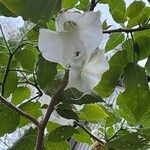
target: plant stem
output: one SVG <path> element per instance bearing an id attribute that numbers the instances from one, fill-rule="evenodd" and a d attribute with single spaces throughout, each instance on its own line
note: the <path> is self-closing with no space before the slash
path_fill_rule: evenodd
<path id="1" fill-rule="evenodd" d="M 150 27 L 145 27 L 141 28 L 143 27 L 139 27 L 137 28 L 129 29 L 125 29 L 121 28 L 109 30 L 103 30 L 103 34 L 110 34 L 116 32 L 123 32 L 128 33 L 140 31 L 149 30 L 150 28 Z"/>
<path id="2" fill-rule="evenodd" d="M 2 34 L 3 39 L 4 39 L 5 44 L 9 52 L 10 55 L 11 53 L 11 51 L 8 43 L 5 36 L 1 25 L 0 26 L 0 30 Z"/>
<path id="3" fill-rule="evenodd" d="M 16 112 L 22 116 L 26 118 L 32 122 L 36 125 L 37 125 L 38 127 L 39 123 L 36 119 L 25 112 L 24 112 L 20 109 L 15 106 L 11 103 L 6 100 L 3 96 L 0 96 L 0 102 L 1 102 L 7 106 L 11 109 L 12 109 Z"/>
<path id="4" fill-rule="evenodd" d="M 55 90 L 53 94 L 49 105 L 45 115 L 43 119 L 39 125 L 38 128 L 37 142 L 36 145 L 35 150 L 43 150 L 44 133 L 45 128 L 51 115 L 54 110 L 55 106 L 59 103 L 59 99 L 60 95 L 63 91 L 67 85 L 68 83 L 69 74 L 69 70 L 66 70 L 65 73 L 63 80 L 60 84 L 58 88 Z"/>
<path id="5" fill-rule="evenodd" d="M 97 3 L 95 0 L 91 0 L 91 2 L 90 9 L 88 10 L 93 11 Z"/>
<path id="6" fill-rule="evenodd" d="M 8 77 L 9 72 L 9 68 L 10 68 L 13 57 L 13 55 L 9 55 L 9 58 L 6 69 L 2 83 L 2 90 L 1 95 L 4 96 L 5 89 L 5 85 Z"/>
<path id="7" fill-rule="evenodd" d="M 92 138 L 98 142 L 102 145 L 104 145 L 104 142 L 100 139 L 94 135 L 84 126 L 78 122 L 74 122 L 75 124 L 81 128 Z"/>

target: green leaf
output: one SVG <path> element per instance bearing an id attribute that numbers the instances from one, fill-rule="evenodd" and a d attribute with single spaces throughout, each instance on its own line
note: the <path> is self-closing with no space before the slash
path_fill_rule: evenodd
<path id="1" fill-rule="evenodd" d="M 6 67 L 8 60 L 8 55 L 5 53 L 0 53 L 0 69 L 2 67 Z"/>
<path id="2" fill-rule="evenodd" d="M 112 14 L 112 16 L 115 22 L 119 23 L 123 23 L 127 21 L 127 18 L 125 14 L 120 11 L 121 10 L 114 9 L 111 14 Z"/>
<path id="3" fill-rule="evenodd" d="M 121 11 L 119 12 L 125 13 L 126 9 L 126 4 L 124 0 L 109 0 L 109 7 L 110 13 L 115 9 Z"/>
<path id="4" fill-rule="evenodd" d="M 150 38 L 148 37 L 142 36 L 138 38 L 134 41 L 138 44 L 139 48 L 139 60 L 141 60 L 147 58 L 150 54 L 150 44 L 148 44 L 150 40 Z"/>
<path id="5" fill-rule="evenodd" d="M 55 25 L 55 21 L 51 19 L 51 20 L 47 22 L 47 27 L 51 30 L 55 31 L 56 30 Z"/>
<path id="6" fill-rule="evenodd" d="M 150 56 L 149 56 L 147 61 L 145 65 L 145 70 L 147 75 L 150 76 Z"/>
<path id="7" fill-rule="evenodd" d="M 150 7 L 144 7 L 142 11 L 143 14 L 146 14 L 147 18 L 147 20 L 150 19 Z"/>
<path id="8" fill-rule="evenodd" d="M 79 112 L 79 116 L 80 120 L 86 120 L 84 121 L 94 122 L 96 123 L 107 117 L 108 117 L 108 116 L 99 105 L 93 104 L 88 104 L 86 105 L 85 105 L 83 109 Z"/>
<path id="9" fill-rule="evenodd" d="M 0 16 L 14 17 L 16 17 L 16 15 L 9 10 L 1 1 L 0 4 Z"/>
<path id="10" fill-rule="evenodd" d="M 103 4 L 107 4 L 111 1 L 109 0 L 100 0 L 98 2 Z"/>
<path id="11" fill-rule="evenodd" d="M 18 83 L 18 79 L 17 74 L 16 72 L 9 72 L 8 77 L 6 81 L 6 83 L 4 89 L 4 97 L 6 98 L 10 96 L 10 94 L 14 92 L 16 88 Z"/>
<path id="12" fill-rule="evenodd" d="M 139 124 L 142 124 L 140 125 L 144 126 L 144 128 L 150 128 L 150 109 L 149 111 L 145 113 L 143 117 L 140 119 Z"/>
<path id="13" fill-rule="evenodd" d="M 49 142 L 47 139 L 45 143 L 44 144 L 44 148 L 45 146 L 46 150 L 70 150 L 71 149 L 70 145 L 67 141 L 55 142 Z"/>
<path id="14" fill-rule="evenodd" d="M 77 5 L 78 0 L 62 0 L 62 7 L 69 9 L 69 8 L 73 8 L 75 5 L 76 3 Z"/>
<path id="15" fill-rule="evenodd" d="M 73 138 L 78 142 L 86 143 L 87 144 L 91 145 L 92 143 L 92 142 L 89 135 L 83 130 L 83 129 L 79 128 L 77 129 L 77 133 L 74 133 L 72 137 Z"/>
<path id="16" fill-rule="evenodd" d="M 100 82 L 96 87 L 97 88 L 95 88 L 98 93 L 103 97 L 107 97 L 111 95 L 113 92 L 121 75 L 122 75 L 124 68 L 128 63 L 129 61 L 127 57 L 127 55 L 125 51 L 120 51 L 113 55 L 114 56 L 110 59 L 109 63 L 110 67 L 110 69 L 104 73 Z"/>
<path id="17" fill-rule="evenodd" d="M 106 118 L 106 121 L 105 126 L 107 127 L 111 127 L 115 124 L 119 122 L 119 118 L 116 116 L 114 112 L 113 113 L 111 112 L 106 111 L 106 113 L 107 113 L 109 117 Z"/>
<path id="18" fill-rule="evenodd" d="M 73 111 L 68 109 L 63 109 L 57 108 L 56 110 L 58 114 L 62 117 L 63 117 L 67 119 L 73 119 L 77 120 L 78 119 L 78 115 Z"/>
<path id="19" fill-rule="evenodd" d="M 70 126 L 63 126 L 59 127 L 49 133 L 49 137 L 48 135 L 49 142 L 55 142 L 53 143 L 57 142 L 61 142 L 66 140 L 70 138 L 73 134 L 77 132 L 77 130 Z"/>
<path id="20" fill-rule="evenodd" d="M 36 49 L 31 46 L 26 46 L 21 50 L 17 52 L 19 53 L 16 53 L 15 57 L 20 63 L 23 69 L 30 71 L 33 71 L 35 67 L 36 62 L 37 64 L 38 54 L 37 49 Z"/>
<path id="21" fill-rule="evenodd" d="M 107 143 L 106 146 L 111 149 L 126 150 L 130 150 L 128 149 L 132 150 L 143 149 L 145 145 L 146 146 L 148 144 L 149 140 L 145 135 L 141 134 L 140 134 L 136 132 L 137 133 L 129 133 L 123 136 L 112 141 Z"/>
<path id="22" fill-rule="evenodd" d="M 141 67 L 133 63 L 129 63 L 125 69 L 124 74 L 124 80 L 126 88 L 125 92 L 124 92 L 118 96 L 117 103 L 119 106 L 119 111 L 122 117 L 123 117 L 129 122 L 134 124 L 138 123 L 138 122 L 148 110 L 150 106 L 149 100 L 150 94 L 150 93 L 147 80 L 146 77 L 144 68 Z"/>
<path id="23" fill-rule="evenodd" d="M 60 127 L 60 125 L 56 123 L 52 122 L 49 121 L 47 124 L 46 129 L 47 127 L 48 133 L 49 133 L 56 129 L 56 128 Z"/>
<path id="24" fill-rule="evenodd" d="M 31 94 L 31 92 L 29 88 L 27 87 L 20 86 L 22 87 L 17 87 L 15 91 L 13 92 L 11 102 L 16 105 L 21 103 L 22 102 L 26 99 L 30 98 Z"/>
<path id="25" fill-rule="evenodd" d="M 103 21 L 102 26 L 103 30 L 106 30 L 110 28 L 111 26 L 112 25 L 108 25 L 106 20 L 104 20 L 104 23 Z"/>
<path id="26" fill-rule="evenodd" d="M 0 123 L 1 121 L 0 126 L 0 136 L 2 136 L 7 133 L 10 133 L 16 130 L 18 125 L 19 125 L 19 122 L 20 118 L 19 114 L 14 111 L 6 106 L 4 104 L 0 103 Z"/>
<path id="27" fill-rule="evenodd" d="M 125 37 L 123 33 L 115 32 L 117 33 L 113 33 L 110 35 L 105 47 L 105 50 L 106 52 L 113 49 L 121 43 L 123 42 Z"/>
<path id="28" fill-rule="evenodd" d="M 76 6 L 77 9 L 85 11 L 88 11 L 89 7 L 89 2 L 90 4 L 89 0 L 80 0 L 80 3 L 77 5 Z"/>
<path id="29" fill-rule="evenodd" d="M 28 128 L 30 129 L 26 130 L 23 136 L 15 142 L 11 148 L 8 149 L 10 150 L 33 150 L 35 148 L 36 142 L 37 133 L 37 129 Z"/>
<path id="30" fill-rule="evenodd" d="M 125 51 L 126 51 L 128 60 L 131 62 L 134 62 L 134 56 L 133 52 L 134 52 L 133 46 L 133 42 L 132 39 L 129 39 L 125 41 L 122 46 L 124 52 Z"/>
<path id="31" fill-rule="evenodd" d="M 21 16 L 26 20 L 31 20 L 33 22 L 39 22 L 41 20 L 47 21 L 54 15 L 58 13 L 61 7 L 61 0 L 29 0 L 12 0 L 14 1 L 6 0 L 1 0 L 9 10 L 16 14 L 16 15 Z"/>
<path id="32" fill-rule="evenodd" d="M 143 31 L 139 31 L 134 33 L 133 35 L 135 39 L 139 38 L 140 37 L 146 37 L 150 38 L 150 30 L 147 30 Z"/>
<path id="33" fill-rule="evenodd" d="M 46 92 L 50 92 L 49 88 L 50 89 L 52 90 L 51 87 L 51 85 L 55 85 L 54 80 L 54 78 L 57 73 L 57 64 L 55 63 L 50 62 L 46 60 L 41 56 L 43 55 L 40 55 L 39 58 L 37 66 L 38 66 L 37 75 L 37 81 L 41 89 L 45 91 Z"/>
<path id="34" fill-rule="evenodd" d="M 70 88 L 66 90 L 61 94 L 61 101 L 67 103 L 80 105 L 85 104 L 95 103 L 99 102 L 103 102 L 103 100 L 98 94 L 94 93 L 90 94 L 92 95 L 88 94 L 85 94 L 74 88 Z"/>
<path id="35" fill-rule="evenodd" d="M 41 110 L 41 106 L 40 102 L 36 101 L 38 102 L 31 102 L 25 103 L 19 106 L 20 109 L 25 112 L 29 114 L 35 118 L 37 118 L 41 116 L 42 114 Z M 20 122 L 19 126 L 21 127 L 29 123 L 31 123 L 29 120 L 23 117 L 20 117 Z"/>
<path id="36" fill-rule="evenodd" d="M 139 15 L 144 7 L 145 7 L 145 3 L 142 1 L 134 1 L 128 6 L 127 11 L 126 13 L 129 18 L 133 18 Z"/>

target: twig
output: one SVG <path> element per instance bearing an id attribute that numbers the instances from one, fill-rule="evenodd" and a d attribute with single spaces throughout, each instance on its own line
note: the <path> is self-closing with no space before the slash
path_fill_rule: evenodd
<path id="1" fill-rule="evenodd" d="M 95 0 L 91 0 L 91 2 L 90 9 L 88 10 L 93 11 L 97 3 Z"/>
<path id="2" fill-rule="evenodd" d="M 150 27 L 142 27 L 144 28 L 139 27 L 138 28 L 130 29 L 125 29 L 121 28 L 109 30 L 103 30 L 103 34 L 110 34 L 116 32 L 123 32 L 128 33 L 140 31 L 149 30 L 150 28 Z"/>
<path id="3" fill-rule="evenodd" d="M 39 22 L 25 32 L 21 38 L 21 39 L 18 44 L 18 46 L 16 46 L 16 48 L 14 52 L 13 53 L 13 54 L 17 52 L 20 48 L 20 47 L 25 44 L 21 44 L 23 42 L 23 40 L 28 33 L 34 28 L 42 21 L 40 20 Z"/>
<path id="4" fill-rule="evenodd" d="M 123 126 L 125 121 L 124 119 L 123 122 L 121 124 L 120 129 L 117 130 L 107 141 L 107 142 L 111 141 L 114 137 L 116 137 L 118 133 L 122 130 L 123 130 Z"/>
<path id="5" fill-rule="evenodd" d="M 78 122 L 74 122 L 75 124 L 81 128 L 92 138 L 101 144 L 101 146 L 104 145 L 104 142 L 100 139 L 94 135 L 84 126 Z"/>
<path id="6" fill-rule="evenodd" d="M 32 122 L 36 125 L 37 125 L 38 127 L 39 123 L 36 119 L 25 112 L 15 106 L 11 103 L 6 100 L 3 96 L 0 96 L 0 102 L 2 102 L 3 103 L 11 109 L 13 110 L 22 116 L 26 118 Z"/>
<path id="7" fill-rule="evenodd" d="M 14 69 L 9 69 L 9 71 L 20 72 L 27 73 L 31 74 L 32 72 L 24 70 Z"/>
<path id="8" fill-rule="evenodd" d="M 63 80 L 60 84 L 58 88 L 55 90 L 53 94 L 49 105 L 45 115 L 41 123 L 39 124 L 38 129 L 37 141 L 35 149 L 38 150 L 42 150 L 43 148 L 44 132 L 45 128 L 50 117 L 50 116 L 54 110 L 54 107 L 59 103 L 59 99 L 60 95 L 67 85 L 68 83 L 69 74 L 69 70 L 66 70 Z"/>
<path id="9" fill-rule="evenodd" d="M 37 98 L 39 99 L 39 98 L 43 95 L 39 94 L 34 97 L 30 99 L 23 103 L 24 104 L 26 104 L 33 100 Z"/>
<path id="10" fill-rule="evenodd" d="M 8 43 L 5 36 L 1 25 L 0 26 L 0 30 L 2 34 L 3 39 L 4 39 L 5 44 L 9 52 L 10 55 L 11 53 L 11 51 Z"/>
<path id="11" fill-rule="evenodd" d="M 5 85 L 8 77 L 9 71 L 9 67 L 10 69 L 12 58 L 13 60 L 13 55 L 9 55 L 9 58 L 6 69 L 2 83 L 2 96 L 4 96 L 5 89 Z"/>
<path id="12" fill-rule="evenodd" d="M 39 94 L 43 95 L 43 93 L 39 87 L 37 87 L 39 86 L 35 84 L 27 81 L 23 82 L 19 82 L 18 84 L 27 84 L 31 85 L 37 89 L 39 93 Z"/>

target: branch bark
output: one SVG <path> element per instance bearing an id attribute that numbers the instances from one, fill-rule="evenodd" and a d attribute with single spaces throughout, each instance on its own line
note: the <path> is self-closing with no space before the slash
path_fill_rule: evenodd
<path id="1" fill-rule="evenodd" d="M 16 112 L 22 116 L 26 118 L 32 122 L 36 125 L 37 125 L 38 127 L 39 123 L 36 119 L 25 112 L 15 106 L 11 103 L 6 100 L 3 96 L 0 96 L 0 102 L 4 104 L 11 109 L 12 109 Z"/>
<path id="2" fill-rule="evenodd" d="M 93 11 L 97 3 L 95 0 L 91 0 L 91 2 L 90 9 L 88 10 Z"/>
<path id="3" fill-rule="evenodd" d="M 60 84 L 58 88 L 57 88 L 53 94 L 52 98 L 45 115 L 41 123 L 39 124 L 38 129 L 37 141 L 35 149 L 38 150 L 43 150 L 44 133 L 45 128 L 51 115 L 54 110 L 55 106 L 60 102 L 59 99 L 60 95 L 67 85 L 68 83 L 69 74 L 69 70 L 66 70 L 63 80 Z"/>
<path id="4" fill-rule="evenodd" d="M 116 32 L 123 32 L 128 33 L 135 32 L 139 31 L 150 30 L 150 27 L 142 27 L 144 28 L 139 27 L 137 28 L 129 29 L 125 29 L 121 28 L 109 30 L 103 30 L 103 34 L 110 34 Z"/>

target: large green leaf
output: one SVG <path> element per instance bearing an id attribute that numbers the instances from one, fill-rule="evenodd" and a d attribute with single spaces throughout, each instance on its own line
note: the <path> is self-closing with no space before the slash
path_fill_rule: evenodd
<path id="1" fill-rule="evenodd" d="M 6 98 L 10 96 L 10 94 L 14 92 L 16 88 L 18 83 L 18 79 L 17 74 L 16 72 L 9 72 L 8 77 L 6 81 L 6 82 L 4 90 L 4 97 Z"/>
<path id="2" fill-rule="evenodd" d="M 37 49 L 34 48 L 30 46 L 26 46 L 21 50 L 17 52 L 19 53 L 16 53 L 15 57 L 20 63 L 23 69 L 30 71 L 33 71 L 35 67 L 36 63 L 38 59 L 38 54 Z"/>
<path id="3" fill-rule="evenodd" d="M 109 10 L 114 20 L 118 23 L 124 23 L 126 21 L 126 17 L 125 13 L 126 9 L 126 4 L 124 0 L 109 0 Z"/>
<path id="4" fill-rule="evenodd" d="M 76 3 L 77 5 L 78 0 L 62 0 L 62 7 L 67 8 L 71 8 L 75 6 Z"/>
<path id="5" fill-rule="evenodd" d="M 52 85 L 56 84 L 54 82 L 54 78 L 57 72 L 57 64 L 55 63 L 50 62 L 46 60 L 41 56 L 43 55 L 40 55 L 39 58 L 37 66 L 38 66 L 37 75 L 37 81 L 41 89 L 45 91 L 46 92 L 50 92 L 49 88 L 50 89 L 52 90 L 51 87 L 55 87 Z"/>
<path id="6" fill-rule="evenodd" d="M 77 114 L 73 111 L 72 110 L 64 109 L 58 109 L 56 110 L 58 114 L 62 117 L 66 118 L 67 119 L 76 119 L 77 121 L 78 117 Z"/>
<path id="7" fill-rule="evenodd" d="M 139 60 L 141 60 L 148 57 L 150 54 L 150 47 L 149 40 L 150 42 L 150 37 L 140 36 L 142 37 L 136 38 L 135 42 L 138 44 L 139 50 Z"/>
<path id="8" fill-rule="evenodd" d="M 37 129 L 28 128 L 30 129 L 26 130 L 23 136 L 15 142 L 11 148 L 8 149 L 10 150 L 34 150 L 36 144 L 37 130 Z"/>
<path id="9" fill-rule="evenodd" d="M 85 104 L 95 103 L 99 102 L 103 102 L 103 100 L 99 95 L 95 93 L 89 94 L 85 94 L 74 88 L 70 88 L 66 90 L 61 94 L 61 101 L 67 103 L 80 105 Z"/>
<path id="10" fill-rule="evenodd" d="M 149 139 L 146 135 L 135 132 L 136 133 L 129 133 L 123 136 L 112 141 L 107 143 L 106 146 L 111 149 L 120 150 L 135 150 L 142 149 L 146 148 L 146 144 L 148 147 Z"/>
<path id="11" fill-rule="evenodd" d="M 122 48 L 123 46 L 123 51 L 126 51 L 127 55 L 127 59 L 128 58 L 130 62 L 134 62 L 134 56 L 133 51 L 134 53 L 133 43 L 132 39 L 129 39 L 124 42 Z"/>
<path id="12" fill-rule="evenodd" d="M 118 33 L 113 33 L 110 35 L 105 47 L 105 50 L 106 52 L 113 49 L 117 46 L 122 42 L 123 42 L 125 37 L 123 33 L 116 32 Z"/>
<path id="13" fill-rule="evenodd" d="M 15 91 L 14 91 L 12 95 L 12 99 L 11 102 L 16 105 L 21 103 L 22 102 L 26 99 L 30 98 L 31 94 L 31 92 L 29 88 L 27 87 L 20 86 L 22 87 L 17 87 Z"/>
<path id="14" fill-rule="evenodd" d="M 46 149 L 47 150 L 70 150 L 71 148 L 70 143 L 66 141 L 56 142 L 51 142 L 48 140 L 46 140 L 44 144 L 44 146 Z"/>
<path id="15" fill-rule="evenodd" d="M 18 114 L 14 111 L 3 104 L 1 102 L 0 107 L 0 136 L 1 136 L 7 133 L 10 133 L 16 130 L 16 129 L 19 124 L 20 117 L 19 114 Z"/>
<path id="16" fill-rule="evenodd" d="M 73 134 L 72 138 L 73 138 L 78 142 L 86 143 L 90 145 L 92 144 L 92 141 L 90 137 L 83 129 L 79 128 L 77 130 L 78 132 Z"/>
<path id="17" fill-rule="evenodd" d="M 48 21 L 50 18 L 51 17 L 59 11 L 61 6 L 61 0 L 12 0 L 1 0 L 6 6 L 10 10 L 14 13 L 19 16 L 21 16 L 26 20 L 30 20 L 34 22 L 37 22 L 41 20 Z"/>
<path id="18" fill-rule="evenodd" d="M 109 8 L 111 13 L 114 9 L 116 9 L 122 12 L 123 13 L 125 13 L 126 9 L 126 4 L 124 0 L 109 0 Z"/>
<path id="19" fill-rule="evenodd" d="M 90 4 L 89 6 L 90 2 L 89 0 L 79 0 L 80 2 L 77 6 L 76 4 L 76 8 L 84 11 L 88 11 Z"/>
<path id="20" fill-rule="evenodd" d="M 77 131 L 77 130 L 70 126 L 63 126 L 59 127 L 50 132 L 48 138 L 50 143 L 51 142 L 55 142 L 53 143 L 57 142 L 61 142 L 66 140 L 70 138 L 73 134 L 74 133 L 78 132 Z"/>
<path id="21" fill-rule="evenodd" d="M 79 119 L 82 120 L 91 122 L 95 122 L 96 123 L 107 117 L 108 117 L 108 116 L 99 105 L 93 104 L 86 104 L 83 109 L 79 112 Z"/>
<path id="22" fill-rule="evenodd" d="M 145 3 L 142 1 L 134 1 L 128 6 L 127 11 L 126 13 L 129 18 L 133 18 L 139 15 L 144 7 L 145 7 Z"/>
<path id="23" fill-rule="evenodd" d="M 129 61 L 128 60 L 127 55 L 125 51 L 120 51 L 118 52 L 111 58 L 109 62 L 110 68 L 109 70 L 104 73 L 100 82 L 96 87 L 96 91 L 103 97 L 107 97 L 111 95 L 113 92 L 117 84 L 118 80 L 122 74 L 123 72 L 124 67 L 128 64 Z"/>
<path id="24" fill-rule="evenodd" d="M 16 17 L 16 15 L 9 10 L 1 1 L 0 3 L 0 16 L 3 15 L 1 16 L 6 16 L 9 17 L 7 16 Z"/>
<path id="25" fill-rule="evenodd" d="M 2 67 L 6 67 L 8 60 L 8 55 L 5 53 L 0 53 L 0 69 Z"/>
<path id="26" fill-rule="evenodd" d="M 41 116 L 42 114 L 41 109 L 41 105 L 38 101 L 36 102 L 30 102 L 20 105 L 19 108 L 23 111 L 29 114 L 35 118 L 37 118 Z M 31 122 L 27 119 L 23 117 L 20 117 L 20 122 L 19 126 L 21 127 Z"/>
<path id="27" fill-rule="evenodd" d="M 127 21 L 127 19 L 126 15 L 117 9 L 114 9 L 111 14 L 112 14 L 112 16 L 115 22 L 119 23 L 123 23 Z"/>
<path id="28" fill-rule="evenodd" d="M 126 88 L 125 92 L 119 95 L 118 100 L 117 98 L 117 103 L 119 107 L 119 111 L 122 116 L 123 117 L 129 122 L 135 124 L 139 122 L 139 121 L 144 115 L 148 110 L 150 107 L 150 93 L 147 80 L 146 77 L 144 68 L 141 67 L 133 63 L 129 63 L 125 69 L 124 74 L 124 80 Z"/>

